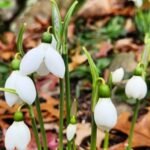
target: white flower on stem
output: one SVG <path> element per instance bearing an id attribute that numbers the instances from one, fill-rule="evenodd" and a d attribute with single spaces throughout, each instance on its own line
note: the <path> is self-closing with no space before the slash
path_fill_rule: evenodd
<path id="1" fill-rule="evenodd" d="M 119 68 L 119 69 L 114 70 L 116 71 L 111 72 L 112 76 L 112 82 L 115 84 L 119 82 L 121 82 L 122 78 L 123 80 L 124 74 L 124 69 L 123 68 Z"/>
<path id="2" fill-rule="evenodd" d="M 78 124 L 69 124 L 67 127 L 66 134 L 68 142 L 69 141 L 71 141 L 74 137 L 76 133 L 77 125 Z"/>
<path id="3" fill-rule="evenodd" d="M 28 127 L 24 122 L 25 121 L 18 121 L 20 122 L 14 121 L 12 125 L 7 129 L 5 137 L 5 146 L 7 150 L 13 150 L 17 149 L 18 150 L 27 150 L 27 147 L 31 139 L 31 136 L 30 131 Z"/>
<path id="4" fill-rule="evenodd" d="M 65 73 L 65 65 L 62 57 L 56 49 L 56 41 L 53 36 L 52 42 L 51 44 L 47 43 L 43 43 L 43 42 L 38 46 L 32 49 L 28 52 L 27 53 L 23 58 L 20 65 L 20 70 L 23 74 L 28 75 L 32 73 L 37 72 L 37 74 L 41 75 L 42 76 L 46 75 L 50 72 L 54 74 L 56 76 L 60 78 L 63 78 Z"/>
<path id="5" fill-rule="evenodd" d="M 114 127 L 116 125 L 117 121 L 117 111 L 115 107 L 110 98 L 99 98 L 98 102 L 95 107 L 94 112 L 94 117 L 97 127 L 103 130 L 104 131 L 108 131 Z"/>
<path id="6" fill-rule="evenodd" d="M 146 83 L 142 77 L 140 76 L 135 76 L 135 75 L 130 79 L 129 79 L 127 83 L 125 88 L 125 92 L 128 98 L 132 98 L 140 100 L 144 98 L 146 96 L 147 92 L 147 87 Z"/>
<path id="7" fill-rule="evenodd" d="M 18 71 L 13 71 L 6 81 L 5 85 L 5 89 L 6 88 L 15 90 L 17 94 L 9 93 L 10 92 L 5 92 L 5 97 L 6 101 L 9 106 L 13 106 L 16 103 L 20 103 L 24 102 L 30 105 L 35 101 L 36 97 L 36 91 L 33 81 L 27 76 L 23 75 Z"/>

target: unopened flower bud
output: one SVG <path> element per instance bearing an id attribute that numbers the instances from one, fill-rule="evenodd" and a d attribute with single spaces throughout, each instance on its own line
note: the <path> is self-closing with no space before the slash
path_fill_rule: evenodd
<path id="1" fill-rule="evenodd" d="M 71 141 L 74 137 L 76 133 L 77 125 L 78 124 L 72 124 L 70 123 L 67 127 L 66 134 L 68 142 L 69 141 Z"/>

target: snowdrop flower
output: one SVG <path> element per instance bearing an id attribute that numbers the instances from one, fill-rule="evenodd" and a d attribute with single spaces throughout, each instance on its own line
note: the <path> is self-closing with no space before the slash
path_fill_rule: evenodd
<path id="1" fill-rule="evenodd" d="M 117 69 L 113 72 L 111 72 L 112 76 L 112 82 L 115 84 L 119 82 L 123 79 L 124 75 L 124 69 L 122 68 L 118 68 L 120 69 Z"/>
<path id="2" fill-rule="evenodd" d="M 140 100 L 144 98 L 146 96 L 147 92 L 147 87 L 146 83 L 142 77 L 140 76 L 135 76 L 135 75 L 130 79 L 129 79 L 127 83 L 125 88 L 125 92 L 128 98 L 132 98 Z"/>
<path id="3" fill-rule="evenodd" d="M 51 44 L 42 42 L 43 43 L 39 44 L 40 45 L 32 49 L 28 52 L 27 53 L 23 58 L 20 65 L 20 70 L 23 74 L 28 75 L 32 73 L 37 72 L 37 74 L 42 76 L 46 75 L 50 72 L 54 74 L 56 76 L 60 78 L 63 78 L 65 73 L 65 65 L 62 57 L 58 52 L 56 49 L 56 41 L 54 37 L 52 37 L 52 42 Z"/>
<path id="4" fill-rule="evenodd" d="M 94 112 L 94 117 L 97 127 L 103 130 L 104 131 L 108 131 L 114 127 L 116 125 L 117 121 L 117 112 L 115 107 L 110 98 L 99 98 L 98 102 L 95 107 Z"/>
<path id="5" fill-rule="evenodd" d="M 13 71 L 6 81 L 5 86 L 5 88 L 14 89 L 16 91 L 17 95 L 15 94 L 10 93 L 6 92 L 5 93 L 5 97 L 6 101 L 9 106 L 13 106 L 15 103 L 19 103 L 24 102 L 30 105 L 35 101 L 36 95 L 36 91 L 33 81 L 27 76 L 23 75 L 18 71 Z"/>
<path id="6" fill-rule="evenodd" d="M 67 126 L 66 137 L 67 135 L 67 140 L 70 141 L 74 138 L 75 134 L 76 134 L 77 124 L 71 124 L 71 123 Z"/>
<path id="7" fill-rule="evenodd" d="M 14 121 L 12 125 L 10 126 L 6 132 L 5 139 L 5 146 L 7 150 L 16 150 L 14 149 L 21 150 L 25 150 L 27 149 L 27 145 L 28 145 L 31 139 L 31 136 L 30 131 L 28 127 L 24 122 L 25 121 Z"/>
<path id="8" fill-rule="evenodd" d="M 143 0 L 130 0 L 133 1 L 135 4 L 137 8 L 138 6 L 138 8 L 142 6 L 143 4 Z"/>

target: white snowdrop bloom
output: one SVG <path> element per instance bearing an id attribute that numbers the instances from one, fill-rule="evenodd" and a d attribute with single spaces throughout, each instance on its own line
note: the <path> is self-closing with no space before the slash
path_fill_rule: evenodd
<path id="1" fill-rule="evenodd" d="M 3 93 L 5 94 L 5 98 L 7 103 L 9 106 L 13 106 L 16 103 L 21 103 L 23 101 L 28 104 L 30 105 L 35 101 L 36 97 L 36 91 L 33 81 L 27 76 L 23 75 L 18 71 L 13 71 L 6 81 L 5 86 L 5 88 L 12 89 L 14 89 L 18 95 L 7 92 Z"/>
<path id="2" fill-rule="evenodd" d="M 133 1 L 135 4 L 137 8 L 138 6 L 138 8 L 142 6 L 143 4 L 143 0 L 130 0 Z"/>
<path id="3" fill-rule="evenodd" d="M 56 45 L 57 43 L 54 37 L 52 37 L 52 42 L 51 44 L 47 43 L 43 43 L 43 42 L 36 47 L 27 52 L 23 58 L 20 65 L 20 70 L 23 74 L 28 75 L 32 73 L 37 72 L 37 74 L 41 75 L 42 76 L 46 75 L 50 72 L 54 74 L 56 76 L 60 78 L 63 78 L 65 73 L 65 65 L 62 57 L 58 52 L 56 49 Z"/>
<path id="4" fill-rule="evenodd" d="M 18 121 L 20 122 L 14 121 L 12 125 L 7 129 L 5 137 L 5 146 L 7 150 L 13 150 L 17 149 L 18 150 L 27 150 L 27 147 L 31 139 L 31 136 L 30 131 L 28 127 L 24 122 L 25 121 Z"/>
<path id="5" fill-rule="evenodd" d="M 125 92 L 128 98 L 132 98 L 140 100 L 144 98 L 146 96 L 147 92 L 147 87 L 146 83 L 142 77 L 140 76 L 134 76 L 130 79 L 129 79 L 127 83 L 125 88 Z"/>
<path id="6" fill-rule="evenodd" d="M 116 125 L 117 121 L 117 111 L 115 107 L 110 98 L 99 98 L 98 102 L 95 107 L 94 112 L 94 117 L 97 127 L 104 131 L 109 131 L 111 129 Z"/>
<path id="7" fill-rule="evenodd" d="M 68 142 L 69 141 L 71 141 L 74 137 L 76 133 L 77 125 L 78 124 L 69 124 L 67 127 L 66 134 Z"/>
<path id="8" fill-rule="evenodd" d="M 119 82 L 123 79 L 124 75 L 124 69 L 123 68 L 119 68 L 119 69 L 114 70 L 116 71 L 111 72 L 112 76 L 112 82 L 115 84 Z"/>

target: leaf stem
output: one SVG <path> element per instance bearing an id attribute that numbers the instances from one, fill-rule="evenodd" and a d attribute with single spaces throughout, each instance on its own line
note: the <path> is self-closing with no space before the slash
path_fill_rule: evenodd
<path id="1" fill-rule="evenodd" d="M 0 91 L 5 92 L 12 93 L 13 94 L 17 94 L 15 90 L 14 89 L 6 88 L 0 88 Z"/>
<path id="2" fill-rule="evenodd" d="M 71 100 L 70 84 L 70 78 L 68 64 L 68 54 L 63 54 L 63 56 L 65 64 L 66 71 L 65 74 L 65 83 L 66 97 L 66 104 L 67 118 L 67 126 L 69 124 L 70 120 L 70 114 Z"/>
<path id="3" fill-rule="evenodd" d="M 36 97 L 35 104 L 37 112 L 39 124 L 40 124 L 40 128 L 42 136 L 43 145 L 44 149 L 42 150 L 48 150 L 47 143 L 46 132 L 44 128 L 44 124 L 41 110 L 40 106 L 40 102 L 37 90 L 36 92 L 37 93 Z M 35 83 L 34 80 L 33 74 L 31 77 L 34 83 Z"/>
<path id="4" fill-rule="evenodd" d="M 42 150 L 39 137 L 38 134 L 38 130 L 36 124 L 34 113 L 33 108 L 31 105 L 28 105 L 29 112 L 32 124 L 32 127 L 34 135 L 36 142 L 38 150 Z"/>
<path id="5" fill-rule="evenodd" d="M 60 116 L 59 127 L 59 150 L 63 150 L 63 119 L 64 115 L 63 117 L 64 109 L 64 80 L 62 79 L 60 79 L 60 104 L 59 109 L 60 113 L 59 111 Z"/>
<path id="6" fill-rule="evenodd" d="M 106 131 L 105 134 L 104 145 L 103 150 L 108 150 L 109 144 L 109 131 Z"/>
<path id="7" fill-rule="evenodd" d="M 140 103 L 139 99 L 138 101 L 137 99 L 134 112 L 132 121 L 130 130 L 129 134 L 130 132 L 128 140 L 128 145 L 126 149 L 127 150 L 132 150 L 132 142 L 134 131 L 134 129 L 138 115 Z"/>

